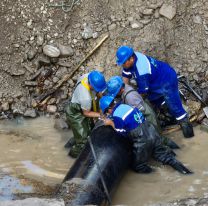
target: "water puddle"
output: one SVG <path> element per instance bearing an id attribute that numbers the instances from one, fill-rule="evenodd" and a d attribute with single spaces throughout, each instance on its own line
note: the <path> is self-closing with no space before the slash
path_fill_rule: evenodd
<path id="1" fill-rule="evenodd" d="M 67 150 L 63 148 L 68 138 L 72 136 L 71 131 L 61 132 L 53 128 L 54 124 L 54 120 L 46 117 L 41 117 L 36 119 L 18 122 L 1 122 L 0 127 L 0 149 L 1 153 L 0 160 L 0 201 L 8 199 L 16 199 L 16 193 L 33 193 L 35 192 L 44 193 L 43 187 L 46 186 L 54 187 L 62 182 L 65 175 L 73 163 L 74 160 L 67 155 Z M 167 166 L 162 166 L 154 162 L 150 163 L 155 167 L 155 172 L 148 175 L 137 174 L 129 170 L 121 182 L 118 189 L 114 195 L 113 204 L 117 204 L 137 206 L 147 206 L 155 203 L 172 201 L 183 198 L 208 196 L 208 166 L 207 162 L 208 152 L 208 134 L 200 130 L 198 126 L 195 129 L 195 137 L 191 139 L 184 139 L 180 131 L 172 134 L 172 138 L 181 146 L 181 150 L 176 150 L 177 156 L 187 167 L 194 171 L 194 175 L 186 176 L 182 175 Z"/>
<path id="2" fill-rule="evenodd" d="M 25 193 L 32 193 L 33 191 L 33 187 L 31 186 L 25 185 L 21 183 L 19 179 L 5 174 L 1 174 L 0 177 L 0 201 L 6 200 L 10 200 L 15 199 L 15 193 L 20 193 L 18 192 Z"/>
<path id="3" fill-rule="evenodd" d="M 18 193 L 40 193 L 44 185 L 54 187 L 62 182 L 65 175 L 73 162 L 73 160 L 68 157 L 67 152 L 64 148 L 64 145 L 68 139 L 72 135 L 70 131 L 64 132 L 60 132 L 53 128 L 54 124 L 54 120 L 46 117 L 42 117 L 32 120 L 20 120 L 14 122 L 6 121 L 1 122 L 0 127 L 0 149 L 1 153 L 0 160 L 0 172 L 1 176 L 0 191 L 0 200 L 11 199 L 15 199 L 15 196 L 11 195 L 16 193 L 16 186 L 18 189 Z M 43 186 L 36 187 L 41 182 Z M 28 187 L 32 189 L 29 192 Z M 9 187 L 12 189 L 8 191 Z"/>

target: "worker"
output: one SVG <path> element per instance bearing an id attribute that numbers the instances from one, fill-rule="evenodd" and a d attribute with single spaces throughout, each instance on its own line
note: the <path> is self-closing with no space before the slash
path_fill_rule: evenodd
<path id="1" fill-rule="evenodd" d="M 120 76 L 112 76 L 107 83 L 107 95 L 118 99 L 118 101 L 122 101 L 122 103 L 127 104 L 133 107 L 137 107 L 143 114 L 148 121 L 157 129 L 158 133 L 162 132 L 159 124 L 158 123 L 156 115 L 152 108 L 146 103 L 138 92 L 131 86 L 127 84 L 125 84 Z M 163 136 L 161 136 L 164 144 L 168 146 L 172 149 L 179 149 L 179 147 L 175 142 L 168 138 Z"/>
<path id="2" fill-rule="evenodd" d="M 114 103 L 114 97 L 110 96 L 103 96 L 100 100 L 100 107 L 103 113 L 104 114 L 108 114 L 111 119 L 108 118 L 104 119 L 104 124 L 112 126 L 117 132 L 121 133 L 124 137 L 128 138 L 132 141 L 133 145 L 133 171 L 140 173 L 148 173 L 152 172 L 152 168 L 148 165 L 148 161 L 151 156 L 156 160 L 171 166 L 180 172 L 184 174 L 189 174 L 192 172 L 176 159 L 174 153 L 167 147 L 163 145 L 160 136 L 157 132 L 153 125 L 148 122 L 138 108 L 134 108 L 126 104 Z"/>
<path id="3" fill-rule="evenodd" d="M 108 96 L 112 96 L 119 99 L 122 99 L 122 102 L 131 106 L 136 107 L 142 112 L 147 119 L 149 121 L 159 130 L 157 131 L 161 130 L 161 129 L 157 122 L 157 118 L 152 108 L 145 102 L 140 94 L 131 86 L 127 84 L 125 84 L 120 76 L 112 76 L 107 83 L 107 94 Z"/>
<path id="4" fill-rule="evenodd" d="M 134 52 L 133 48 L 126 46 L 122 46 L 116 51 L 117 61 L 117 65 L 121 66 L 123 67 L 122 74 L 125 83 L 129 84 L 129 80 L 134 77 L 137 83 L 138 91 L 141 95 L 146 95 L 150 102 L 158 108 L 165 104 L 166 104 L 170 114 L 177 120 L 182 129 L 184 137 L 189 138 L 194 136 L 193 128 L 189 120 L 187 112 L 183 108 L 178 89 L 178 84 L 177 75 L 174 69 L 170 65 L 166 63 L 145 55 L 139 52 Z"/>
<path id="5" fill-rule="evenodd" d="M 98 118 L 102 115 L 99 113 L 98 106 L 99 103 L 98 98 L 101 94 L 106 88 L 106 82 L 103 74 L 97 71 L 93 71 L 84 75 L 79 78 L 74 90 L 72 96 L 70 103 L 66 106 L 66 113 L 67 121 L 71 128 L 74 136 L 75 143 L 70 150 L 69 155 L 76 158 L 84 146 L 87 140 L 87 138 L 91 130 L 94 125 L 93 118 Z"/>

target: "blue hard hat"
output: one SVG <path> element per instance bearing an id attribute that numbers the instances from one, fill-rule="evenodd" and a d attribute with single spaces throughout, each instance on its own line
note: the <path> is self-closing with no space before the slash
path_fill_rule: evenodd
<path id="1" fill-rule="evenodd" d="M 106 108 L 107 110 L 110 105 L 114 100 L 115 99 L 111 96 L 104 96 L 100 99 L 99 104 L 100 108 L 104 114 L 106 110 Z"/>
<path id="2" fill-rule="evenodd" d="M 119 76 L 113 76 L 115 77 L 111 77 L 107 83 L 107 95 L 109 96 L 116 97 L 118 94 L 120 90 L 124 85 L 124 83 L 121 77 Z"/>
<path id="3" fill-rule="evenodd" d="M 93 71 L 89 73 L 88 77 L 89 83 L 93 88 L 96 92 L 103 92 L 106 88 L 106 83 L 104 75 L 98 71 Z"/>
<path id="4" fill-rule="evenodd" d="M 134 53 L 134 52 L 133 48 L 126 46 L 122 46 L 120 47 L 119 47 L 116 53 L 117 61 L 117 65 L 120 66 L 124 64 Z"/>

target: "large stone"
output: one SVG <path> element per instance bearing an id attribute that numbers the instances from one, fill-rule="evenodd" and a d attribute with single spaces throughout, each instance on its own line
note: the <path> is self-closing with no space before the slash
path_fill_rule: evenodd
<path id="1" fill-rule="evenodd" d="M 161 15 L 171 20 L 175 17 L 176 13 L 176 7 L 174 7 L 171 5 L 164 3 L 160 9 L 159 11 L 160 15 Z"/>
<path id="2" fill-rule="evenodd" d="M 88 39 L 93 37 L 93 31 L 89 25 L 85 24 L 84 25 L 84 30 L 81 35 L 82 35 L 83 40 L 84 39 Z"/>
<path id="3" fill-rule="evenodd" d="M 57 110 L 57 107 L 54 105 L 48 105 L 47 108 L 47 112 L 50 113 L 54 114 Z"/>
<path id="4" fill-rule="evenodd" d="M 22 102 L 18 101 L 20 102 L 16 102 L 11 105 L 12 112 L 15 114 L 19 114 L 23 115 L 24 114 L 26 110 L 26 107 Z"/>
<path id="5" fill-rule="evenodd" d="M 1 107 L 3 111 L 7 111 L 11 108 L 10 107 L 8 102 L 3 102 L 5 103 L 2 103 Z"/>
<path id="6" fill-rule="evenodd" d="M 59 44 L 58 47 L 60 51 L 60 57 L 68 57 L 73 56 L 74 52 L 72 48 L 70 46 L 66 46 Z"/>
<path id="7" fill-rule="evenodd" d="M 53 57 L 59 57 L 61 53 L 59 49 L 57 47 L 50 45 L 45 45 L 43 48 L 43 52 L 46 56 Z"/>
<path id="8" fill-rule="evenodd" d="M 34 118 L 37 116 L 36 110 L 34 109 L 27 109 L 24 114 L 25 117 L 29 117 Z"/>

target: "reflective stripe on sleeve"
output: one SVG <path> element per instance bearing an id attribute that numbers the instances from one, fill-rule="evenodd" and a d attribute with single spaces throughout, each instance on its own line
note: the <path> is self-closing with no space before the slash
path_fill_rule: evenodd
<path id="1" fill-rule="evenodd" d="M 128 115 L 133 111 L 133 108 L 132 108 L 127 112 L 125 112 L 127 113 L 123 115 L 122 120 L 125 120 Z"/>
<path id="2" fill-rule="evenodd" d="M 127 75 L 132 75 L 131 72 L 127 72 L 123 70 L 122 72 Z"/>

